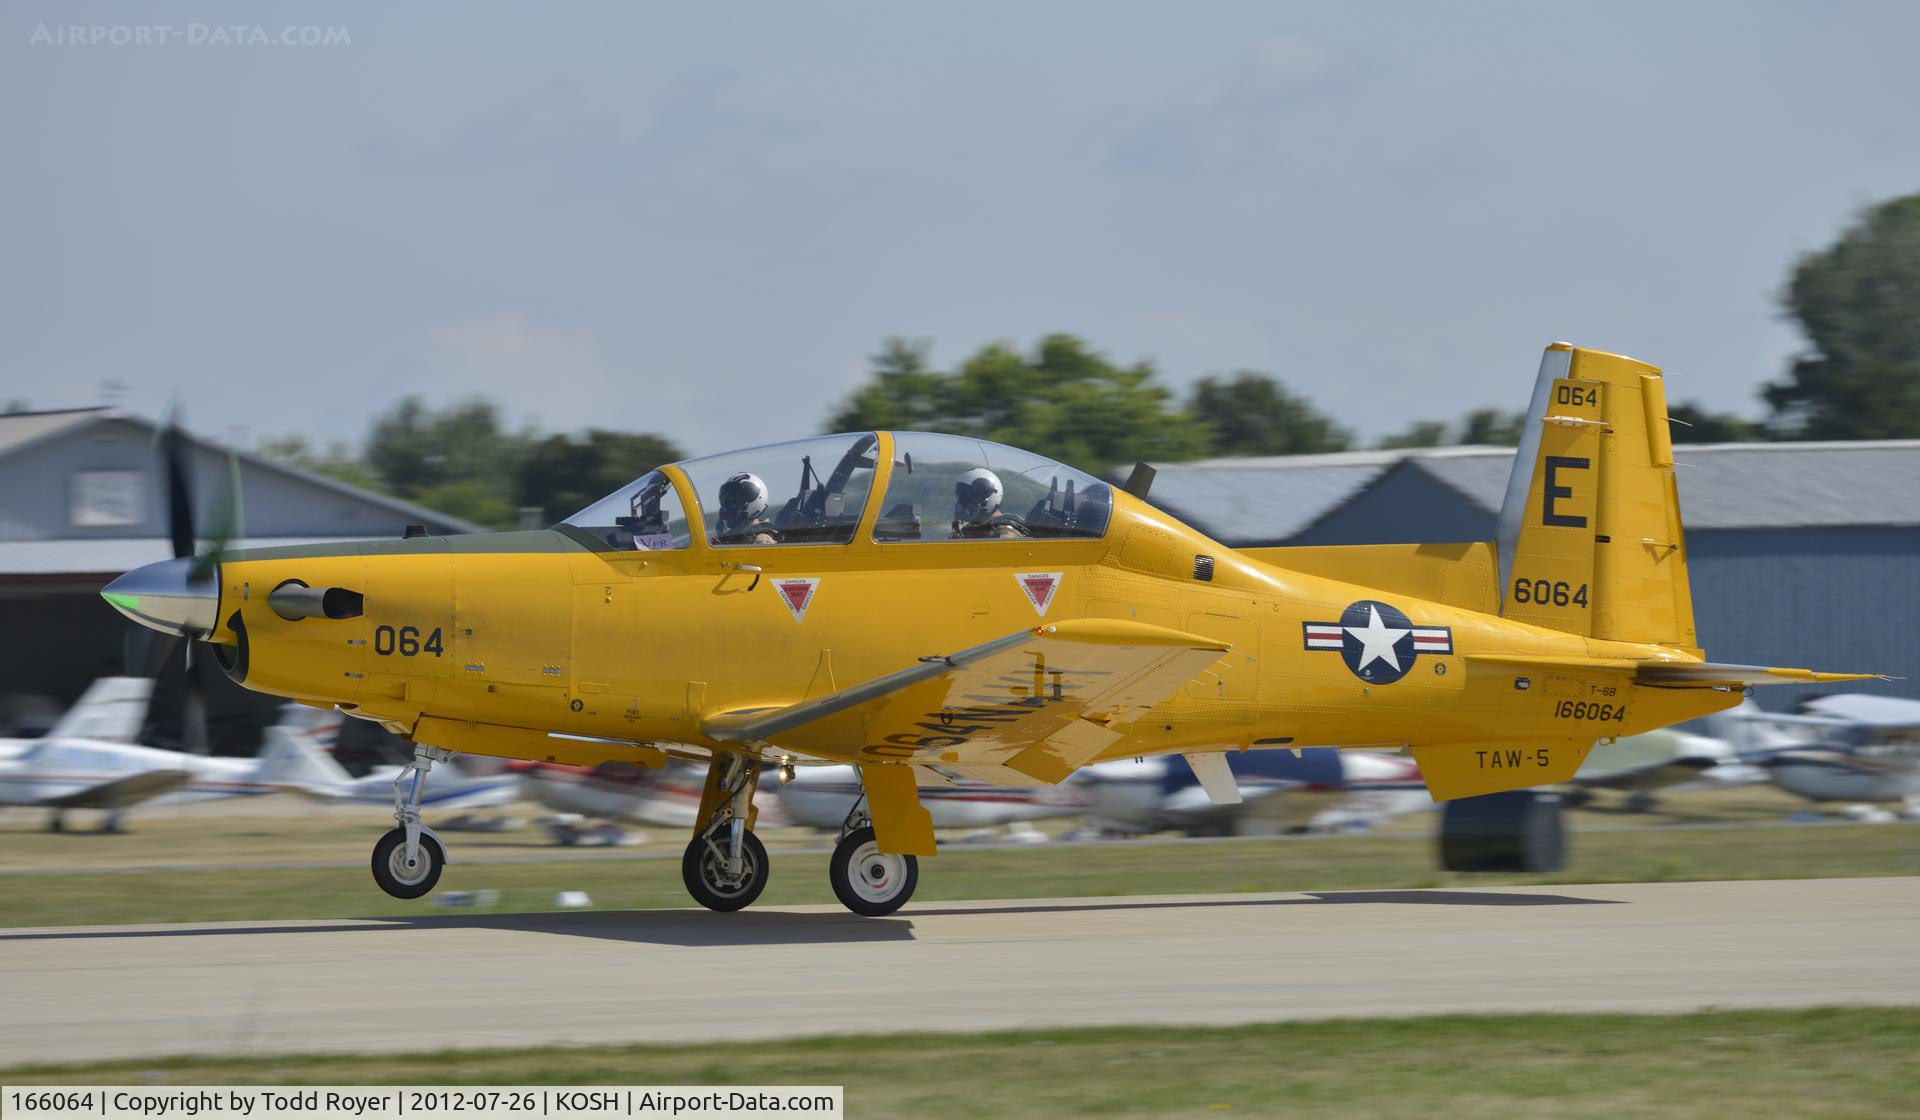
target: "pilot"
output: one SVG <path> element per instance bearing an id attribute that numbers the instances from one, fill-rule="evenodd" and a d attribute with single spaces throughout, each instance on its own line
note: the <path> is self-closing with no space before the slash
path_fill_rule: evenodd
<path id="1" fill-rule="evenodd" d="M 771 545 L 778 541 L 771 523 L 765 518 L 768 491 L 763 481 L 754 474 L 743 472 L 728 479 L 720 488 L 720 508 L 716 519 L 715 534 L 719 544 Z"/>
<path id="2" fill-rule="evenodd" d="M 995 473 L 985 468 L 973 468 L 962 474 L 956 484 L 956 499 L 951 539 L 1012 539 L 1028 535 L 1018 521 L 1001 510 L 1003 494 L 1002 484 Z"/>

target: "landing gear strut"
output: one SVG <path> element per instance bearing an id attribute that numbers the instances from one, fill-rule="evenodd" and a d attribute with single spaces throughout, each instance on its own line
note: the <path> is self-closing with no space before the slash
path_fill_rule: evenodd
<path id="1" fill-rule="evenodd" d="M 416 746 L 412 762 L 400 772 L 393 783 L 396 827 L 383 835 L 374 847 L 371 862 L 372 876 L 383 891 L 396 898 L 413 899 L 428 894 L 437 883 L 446 862 L 444 847 L 433 833 L 420 823 L 420 802 L 426 776 L 436 762 L 450 761 L 454 752 L 429 746 Z M 411 777 L 411 785 L 403 790 Z"/>
<path id="2" fill-rule="evenodd" d="M 724 768 L 718 782 L 721 794 L 707 821 L 697 823 L 697 831 L 683 855 L 682 869 L 685 886 L 695 901 L 712 910 L 727 912 L 741 910 L 757 899 L 767 884 L 771 867 L 763 844 L 748 828 L 760 768 L 758 761 L 735 755 L 712 765 Z"/>
<path id="3" fill-rule="evenodd" d="M 871 917 L 885 916 L 895 912 L 909 900 L 917 886 L 917 857 L 881 853 L 866 805 L 866 798 L 863 794 L 843 822 L 840 838 L 830 858 L 829 877 L 835 896 L 853 913 Z"/>

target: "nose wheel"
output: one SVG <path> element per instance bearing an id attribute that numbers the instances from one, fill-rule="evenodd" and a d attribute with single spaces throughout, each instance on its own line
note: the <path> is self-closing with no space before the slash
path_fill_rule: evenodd
<path id="1" fill-rule="evenodd" d="M 834 894 L 851 912 L 876 918 L 894 913 L 911 898 L 917 885 L 918 871 L 916 856 L 881 853 L 873 827 L 864 826 L 852 830 L 840 840 L 830 858 L 829 877 Z"/>
<path id="2" fill-rule="evenodd" d="M 419 836 L 413 855 L 409 857 L 406 830 L 396 827 L 383 835 L 374 848 L 371 863 L 373 877 L 382 890 L 395 898 L 414 899 L 429 893 L 437 883 L 446 862 L 444 850 L 435 837 L 424 833 Z"/>
<path id="3" fill-rule="evenodd" d="M 445 849 L 435 835 L 421 825 L 420 804 L 426 776 L 435 762 L 451 760 L 452 751 L 416 745 L 412 763 L 397 775 L 393 784 L 396 826 L 381 837 L 372 853 L 371 868 L 376 884 L 386 893 L 395 898 L 414 899 L 424 896 L 436 886 L 446 862 Z"/>

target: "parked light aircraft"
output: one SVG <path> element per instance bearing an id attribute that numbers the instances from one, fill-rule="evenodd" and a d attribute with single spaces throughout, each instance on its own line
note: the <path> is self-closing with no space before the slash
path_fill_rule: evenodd
<path id="1" fill-rule="evenodd" d="M 520 795 L 564 815 L 546 823 L 550 833 L 563 844 L 573 844 L 620 836 L 619 829 L 587 829 L 568 817 L 593 818 L 613 825 L 642 824 L 689 829 L 698 818 L 705 785 L 705 766 L 671 757 L 665 766 L 649 769 L 625 762 L 610 762 L 590 767 L 540 763 L 509 763 L 519 780 Z M 764 790 L 753 807 L 756 818 L 768 815 Z"/>
<path id="2" fill-rule="evenodd" d="M 1433 806 L 1414 760 L 1377 752 L 1311 748 L 1298 752 L 1263 750 L 1228 755 L 1233 791 L 1210 790 L 1183 757 L 1169 756 L 1099 762 L 1086 767 L 1076 779 L 1089 787 L 1093 825 L 1103 832 L 1127 834 L 1174 830 L 1194 835 L 1232 834 L 1247 825 L 1250 810 L 1256 806 L 1264 822 L 1287 831 L 1330 831 L 1375 823 Z"/>
<path id="3" fill-rule="evenodd" d="M 918 797 L 936 830 L 983 829 L 1086 814 L 1091 804 L 1089 787 L 1078 779 L 1051 786 L 1005 787 L 961 776 L 919 788 Z M 779 805 L 794 824 L 824 830 L 838 830 L 864 795 L 857 766 L 799 767 L 792 778 L 781 782 L 776 790 Z"/>
<path id="4" fill-rule="evenodd" d="M 1859 694 L 1838 694 L 1804 701 L 1801 715 L 1783 715 L 1755 710 L 1739 713 L 1748 729 L 1742 741 L 1775 786 L 1814 802 L 1900 802 L 1910 811 L 1920 812 L 1920 701 Z M 1764 746 L 1754 750 L 1753 734 L 1765 735 Z"/>
<path id="5" fill-rule="evenodd" d="M 328 752 L 337 734 L 339 714 L 306 708 L 298 709 L 299 730 L 311 745 L 279 778 L 286 788 L 318 801 L 336 804 L 391 804 L 395 781 L 416 776 L 406 768 L 395 766 L 376 767 L 361 777 L 352 777 Z M 520 792 L 518 777 L 493 760 L 454 759 L 450 765 L 435 770 L 430 780 L 423 777 L 424 785 L 419 798 L 421 805 L 447 811 L 499 807 L 517 800 Z"/>
<path id="6" fill-rule="evenodd" d="M 137 730 L 141 715 L 132 712 L 128 698 L 138 694 L 143 709 L 146 694 L 128 684 L 137 678 L 110 678 L 111 705 L 89 705 L 107 682 L 98 682 L 54 732 L 0 763 L 0 805 L 50 809 L 49 828 L 62 831 L 66 810 L 104 809 L 103 830 L 118 831 L 123 811 L 134 805 L 173 805 L 212 799 L 269 793 L 284 788 L 284 780 L 310 764 L 309 752 L 318 751 L 300 729 L 304 714 L 267 729 L 264 745 L 253 759 L 217 758 L 133 744 L 127 741 Z M 89 729 L 108 738 L 64 734 L 69 726 Z"/>
<path id="7" fill-rule="evenodd" d="M 1661 792 L 1685 786 L 1729 787 L 1764 781 L 1767 772 L 1743 758 L 1741 752 L 1724 739 L 1668 727 L 1625 738 L 1595 748 L 1570 783 L 1582 790 L 1606 789 L 1627 793 L 1625 808 L 1637 812 L 1651 810 Z"/>
<path id="8" fill-rule="evenodd" d="M 1662 375 L 1655 366 L 1557 343 L 1545 352 L 1493 543 L 1232 550 L 1146 503 L 1150 467 L 1119 488 L 1040 456 L 970 438 L 914 432 L 842 434 L 696 459 L 656 469 L 548 530 L 187 554 L 127 573 L 102 594 L 138 623 L 209 642 L 224 669 L 243 686 L 371 718 L 413 742 L 423 771 L 453 751 L 589 765 L 617 760 L 660 766 L 671 753 L 712 760 L 682 875 L 696 901 L 722 911 L 748 906 L 766 886 L 769 864 L 753 829 L 752 796 L 764 768 L 806 759 L 859 765 L 866 797 L 846 821 L 827 870 L 837 897 L 858 914 L 890 914 L 910 897 L 935 835 L 918 786 L 961 778 L 1014 787 L 1056 783 L 1099 760 L 1181 753 L 1209 788 L 1231 788 L 1226 753 L 1263 746 L 1410 747 L 1433 798 L 1442 800 L 1566 781 L 1596 743 L 1731 707 L 1747 685 L 1853 679 L 1856 675 L 1707 662 L 1695 634 Z M 439 881 L 446 851 L 404 795 L 372 858 L 375 881 L 392 895 L 417 898 Z"/>

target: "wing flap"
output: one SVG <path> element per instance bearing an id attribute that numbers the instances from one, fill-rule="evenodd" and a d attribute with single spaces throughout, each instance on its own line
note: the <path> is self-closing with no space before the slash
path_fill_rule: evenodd
<path id="1" fill-rule="evenodd" d="M 1123 733 L 1115 728 L 1136 720 L 1226 653 L 1229 646 L 1212 639 L 1130 620 L 1080 619 L 1027 630 L 948 655 L 923 658 L 916 664 L 816 699 L 776 708 L 746 709 L 712 715 L 702 723 L 707 735 L 725 741 L 764 742 L 823 757 L 881 759 L 947 766 L 980 780 L 1013 785 L 1059 781 L 1098 755 Z"/>

